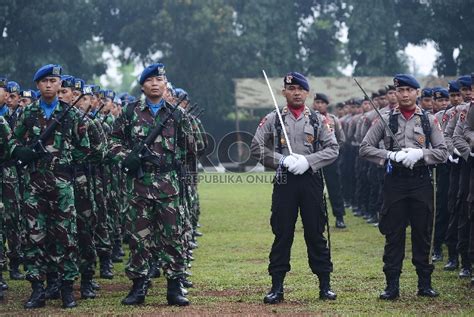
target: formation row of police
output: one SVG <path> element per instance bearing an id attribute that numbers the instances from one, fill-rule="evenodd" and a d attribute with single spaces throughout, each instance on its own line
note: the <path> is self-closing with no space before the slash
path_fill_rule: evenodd
<path id="1" fill-rule="evenodd" d="M 284 278 L 290 270 L 290 255 L 297 217 L 301 214 L 310 268 L 319 280 L 319 299 L 335 300 L 336 296 L 330 285 L 330 274 L 333 270 L 326 200 L 323 191 L 326 184 L 337 228 L 347 228 L 344 219 L 345 208 L 350 208 L 355 216 L 362 217 L 378 228 L 385 238 L 383 258 L 386 286 L 379 298 L 383 300 L 394 300 L 400 297 L 399 281 L 405 252 L 406 228 L 411 225 L 412 259 L 418 278 L 417 296 L 435 297 L 440 294 L 433 288 L 431 278 L 435 262 L 443 259 L 442 245 L 447 245 L 449 258 L 443 270 L 452 271 L 461 267 L 459 278 L 471 280 L 474 257 L 474 168 L 474 111 L 471 106 L 472 76 L 462 76 L 450 82 L 448 87 L 421 88 L 416 78 L 409 74 L 396 74 L 392 83 L 368 96 L 361 85 L 364 99 L 353 99 L 336 105 L 335 114 L 328 112 L 329 98 L 323 93 L 316 93 L 311 107 L 304 105 L 310 90 L 306 77 L 299 72 L 290 72 L 283 79 L 282 93 L 288 103 L 281 109 L 275 104 L 276 109 L 261 120 L 252 142 L 252 155 L 268 168 L 276 170 L 272 197 L 270 222 L 274 238 L 269 257 L 268 271 L 272 281 L 271 290 L 264 296 L 264 304 L 279 304 L 284 298 Z"/>
<path id="2" fill-rule="evenodd" d="M 200 208 L 197 190 L 197 159 L 208 144 L 196 105 L 191 105 L 187 92 L 168 83 L 164 64 L 156 63 L 145 68 L 138 80 L 144 97 L 140 100 L 126 93 L 118 95 L 112 90 L 102 90 L 96 85 L 87 85 L 84 80 L 63 74 L 61 65 L 48 64 L 38 69 L 33 78 L 37 90 L 20 89 L 18 83 L 0 77 L 0 152 L 1 168 L 0 265 L 2 270 L 9 270 L 10 278 L 16 280 L 25 279 L 31 283 L 32 292 L 24 307 L 28 309 L 43 307 L 47 300 L 61 298 L 64 309 L 78 306 L 73 293 L 73 283 L 80 275 L 80 292 L 82 300 L 95 298 L 100 286 L 94 278 L 97 261 L 100 267 L 99 278 L 114 279 L 113 263 L 123 262 L 122 242 L 129 244 L 130 254 L 124 271 L 133 284 L 129 293 L 121 302 L 125 305 L 143 304 L 152 279 L 164 275 L 167 280 L 167 301 L 169 305 L 185 306 L 189 304 L 186 288 L 194 286 L 188 278 L 194 251 L 197 246 Z M 0 300 L 8 286 L 0 274 Z M 25 276 L 21 273 L 20 264 L 24 264 Z"/>

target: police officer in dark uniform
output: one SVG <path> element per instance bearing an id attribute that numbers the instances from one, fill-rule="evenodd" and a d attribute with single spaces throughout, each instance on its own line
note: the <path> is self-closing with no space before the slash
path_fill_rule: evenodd
<path id="1" fill-rule="evenodd" d="M 340 167 L 339 158 L 336 161 L 323 168 L 324 177 L 325 179 L 331 205 L 333 214 L 336 219 L 336 228 L 346 228 L 346 224 L 344 222 L 344 217 L 345 213 L 343 196 L 342 195 L 342 191 Z M 313 109 L 320 112 L 323 117 L 324 121 L 329 127 L 330 131 L 334 132 L 337 141 L 340 147 L 342 147 L 345 141 L 345 135 L 338 118 L 333 114 L 326 112 L 329 104 L 329 99 L 324 93 L 316 93 L 314 98 Z"/>
<path id="2" fill-rule="evenodd" d="M 259 124 L 251 145 L 252 155 L 266 167 L 277 170 L 277 176 L 273 187 L 271 225 L 275 237 L 270 254 L 269 273 L 272 277 L 272 287 L 269 293 L 264 297 L 264 303 L 275 304 L 283 301 L 283 282 L 286 274 L 290 269 L 290 253 L 294 235 L 295 223 L 300 211 L 304 228 L 304 235 L 308 252 L 309 264 L 313 273 L 319 277 L 320 299 L 335 299 L 337 295 L 330 290 L 330 273 L 333 267 L 327 242 L 323 235 L 327 221 L 327 212 L 324 205 L 323 196 L 323 181 L 320 169 L 334 162 L 338 155 L 339 146 L 334 135 L 324 123 L 321 115 L 311 110 L 304 104 L 309 92 L 309 86 L 305 77 L 299 73 L 292 72 L 285 75 L 283 93 L 288 104 L 282 110 L 283 125 L 279 120 L 275 111 L 267 115 Z M 294 152 L 289 152 L 289 141 Z M 287 132 L 288 141 L 283 130 Z"/>
<path id="3" fill-rule="evenodd" d="M 439 295 L 431 286 L 431 275 L 434 268 L 430 261 L 430 242 L 432 233 L 433 211 L 433 187 L 428 166 L 433 164 L 444 163 L 448 157 L 448 152 L 439 123 L 434 116 L 424 111 L 416 105 L 417 98 L 420 86 L 417 80 L 411 75 L 399 74 L 394 79 L 399 106 L 383 116 L 384 121 L 378 120 L 372 126 L 360 146 L 360 156 L 382 166 L 386 165 L 386 173 L 383 188 L 383 204 L 380 216 L 379 229 L 385 237 L 385 246 L 383 259 L 387 286 L 380 298 L 386 300 L 392 300 L 399 297 L 399 278 L 401 273 L 404 256 L 407 224 L 411 225 L 411 232 L 413 257 L 412 262 L 416 268 L 418 279 L 418 296 L 434 297 Z M 378 149 L 378 143 L 384 141 L 385 149 Z M 392 139 L 387 129 L 391 130 L 396 139 Z"/>

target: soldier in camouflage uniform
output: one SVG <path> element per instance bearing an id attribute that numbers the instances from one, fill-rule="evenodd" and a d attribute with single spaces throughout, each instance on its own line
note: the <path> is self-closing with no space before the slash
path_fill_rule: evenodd
<path id="1" fill-rule="evenodd" d="M 80 114 L 73 109 L 66 113 L 69 108 L 67 104 L 57 99 L 57 94 L 61 85 L 60 77 L 61 73 L 61 66 L 49 64 L 42 67 L 37 71 L 33 79 L 41 93 L 41 99 L 26 107 L 17 124 L 12 141 L 12 156 L 20 163 L 29 166 L 30 176 L 30 182 L 25 188 L 24 215 L 27 220 L 27 240 L 24 253 L 28 279 L 32 286 L 32 293 L 24 308 L 28 309 L 41 307 L 45 305 L 45 297 L 43 285 L 49 262 L 54 263 L 62 275 L 61 297 L 64 308 L 71 308 L 77 306 L 73 294 L 73 283 L 78 275 L 76 240 L 77 242 L 76 211 L 74 204 L 74 196 L 71 167 L 72 159 L 71 149 L 74 141 L 84 144 L 87 139 L 87 132 L 80 120 Z M 50 130 L 55 126 L 54 131 L 44 140 L 39 140 L 45 130 Z M 55 124 L 58 117 L 64 117 L 60 125 Z M 39 149 L 41 145 L 45 152 Z M 53 246 L 50 250 L 47 245 Z"/>
<path id="2" fill-rule="evenodd" d="M 5 236 L 8 246 L 7 256 L 9 260 L 10 278 L 14 280 L 21 280 L 25 277 L 20 273 L 19 268 L 23 256 L 22 251 L 22 234 L 24 231 L 21 225 L 22 221 L 20 215 L 20 200 L 19 181 L 17 169 L 14 161 L 3 164 L 2 193 L 2 198 L 5 210 L 4 218 Z M 9 109 L 4 113 L 4 118 L 9 124 L 11 129 L 13 129 L 16 121 L 16 111 L 19 101 L 20 86 L 15 81 L 8 81 L 6 88 L 5 108 Z"/>
<path id="3" fill-rule="evenodd" d="M 129 104 L 123 113 L 122 124 L 117 124 L 113 134 L 121 137 L 124 143 L 132 150 L 122 162 L 123 168 L 127 170 L 127 190 L 128 198 L 126 230 L 130 232 L 130 247 L 131 255 L 126 268 L 127 276 L 134 281 L 132 289 L 122 303 L 126 305 L 136 305 L 144 302 L 151 247 L 153 242 L 158 243 L 159 258 L 163 260 L 163 270 L 168 282 L 167 299 L 169 305 L 185 306 L 190 303 L 181 291 L 180 279 L 185 271 L 185 260 L 183 256 L 183 222 L 179 207 L 182 202 L 180 197 L 179 174 L 180 164 L 183 159 L 182 154 L 192 140 L 191 136 L 184 133 L 189 128 L 185 127 L 186 121 L 182 119 L 183 111 L 171 105 L 163 99 L 167 81 L 163 64 L 153 64 L 144 69 L 139 81 L 145 96 L 146 101 Z M 148 134 L 155 130 L 159 126 L 163 127 L 158 136 L 149 147 L 152 154 L 148 160 L 140 160 L 137 146 L 142 143 Z"/>

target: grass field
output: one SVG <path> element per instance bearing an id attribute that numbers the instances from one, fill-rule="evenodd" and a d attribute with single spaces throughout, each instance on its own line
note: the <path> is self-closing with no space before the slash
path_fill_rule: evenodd
<path id="1" fill-rule="evenodd" d="M 183 308 L 166 306 L 166 283 L 163 277 L 155 280 L 144 305 L 130 308 L 120 305 L 120 300 L 127 294 L 130 284 L 123 273 L 123 265 L 115 265 L 116 276 L 113 281 L 98 280 L 102 287 L 96 300 L 78 301 L 79 306 L 67 314 L 90 315 L 140 314 L 153 315 L 203 315 L 242 314 L 259 316 L 272 314 L 307 315 L 474 315 L 474 289 L 468 288 L 468 281 L 461 281 L 455 272 L 442 272 L 442 264 L 437 264 L 433 279 L 434 286 L 441 293 L 440 297 L 433 299 L 420 298 L 416 296 L 416 275 L 412 265 L 408 239 L 404 272 L 401 279 L 401 298 L 393 302 L 380 301 L 377 296 L 384 286 L 382 266 L 383 238 L 378 229 L 364 223 L 362 219 L 347 215 L 348 228 L 343 230 L 331 229 L 333 270 L 332 285 L 338 296 L 337 301 L 319 301 L 316 279 L 309 270 L 301 223 L 298 225 L 292 252 L 292 270 L 287 276 L 285 283 L 285 302 L 279 305 L 269 306 L 262 303 L 263 296 L 269 289 L 270 279 L 267 273 L 268 253 L 273 239 L 269 223 L 271 184 L 252 184 L 255 178 L 248 179 L 244 175 L 242 179 L 252 182 L 247 184 L 223 184 L 218 182 L 227 179 L 206 179 L 200 186 L 202 216 L 201 220 L 203 236 L 199 240 L 199 247 L 195 252 L 191 279 L 196 286 L 188 294 L 193 306 Z M 45 308 L 26 313 L 22 306 L 30 291 L 28 282 L 8 281 L 10 288 L 5 299 L 0 305 L 0 315 L 16 316 L 30 314 L 60 315 L 67 313 L 60 308 L 61 302 L 57 300 L 48 302 Z"/>

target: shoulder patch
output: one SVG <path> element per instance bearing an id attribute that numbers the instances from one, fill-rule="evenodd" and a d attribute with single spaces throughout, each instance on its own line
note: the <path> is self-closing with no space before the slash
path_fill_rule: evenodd
<path id="1" fill-rule="evenodd" d="M 267 120 L 267 116 L 266 116 L 262 118 L 258 126 L 259 127 L 263 126 Z"/>
<path id="2" fill-rule="evenodd" d="M 462 110 L 464 111 L 461 111 L 459 119 L 461 122 L 464 122 L 466 118 L 466 110 Z"/>
<path id="3" fill-rule="evenodd" d="M 439 131 L 442 131 L 439 121 L 436 116 L 433 120 L 434 124 Z"/>

